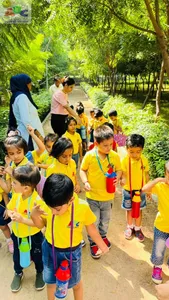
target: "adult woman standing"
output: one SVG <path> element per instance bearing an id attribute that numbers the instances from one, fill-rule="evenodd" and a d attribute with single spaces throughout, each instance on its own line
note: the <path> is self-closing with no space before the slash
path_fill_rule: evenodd
<path id="1" fill-rule="evenodd" d="M 24 139 L 27 141 L 30 150 L 34 149 L 34 145 L 36 147 L 33 143 L 31 137 L 28 132 L 27 130 L 27 126 L 28 124 L 32 126 L 33 128 L 38 130 L 43 137 L 44 133 L 42 125 L 38 115 L 37 108 L 38 108 L 36 104 L 35 104 L 33 100 L 30 92 L 31 88 L 31 79 L 28 75 L 24 74 L 17 74 L 19 75 L 12 76 L 10 80 L 10 87 L 12 94 L 10 101 L 9 125 L 9 129 L 12 128 L 16 128 Z"/>
<path id="2" fill-rule="evenodd" d="M 71 93 L 74 87 L 75 83 L 74 79 L 69 77 L 65 77 L 62 82 L 63 88 L 62 90 L 59 90 L 54 93 L 52 98 L 51 109 L 51 125 L 54 132 L 58 134 L 60 138 L 66 131 L 66 125 L 65 121 L 68 115 L 69 114 L 75 117 L 77 121 L 77 123 L 81 124 L 81 120 L 80 119 L 76 114 L 73 109 L 69 106 L 68 101 L 68 94 Z"/>

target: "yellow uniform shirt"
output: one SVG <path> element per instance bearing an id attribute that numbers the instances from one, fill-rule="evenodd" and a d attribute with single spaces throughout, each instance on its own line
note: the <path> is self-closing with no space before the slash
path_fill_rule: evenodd
<path id="1" fill-rule="evenodd" d="M 86 126 L 84 127 L 88 128 L 88 118 L 85 113 L 83 113 L 80 118 L 81 120 L 81 124 L 77 124 L 76 127 L 78 129 L 82 128 L 80 127 L 82 126 Z"/>
<path id="2" fill-rule="evenodd" d="M 4 191 L 0 186 L 0 201 L 1 203 L 3 199 L 3 195 Z"/>
<path id="3" fill-rule="evenodd" d="M 76 173 L 76 164 L 73 159 L 71 159 L 68 165 L 67 165 L 60 163 L 56 158 L 54 162 L 54 163 L 48 167 L 47 172 L 46 171 L 47 175 L 48 178 L 51 174 L 55 174 L 59 173 L 67 175 L 73 182 L 74 186 L 75 185 Z"/>
<path id="4" fill-rule="evenodd" d="M 153 187 L 151 192 L 154 194 L 156 194 L 158 197 L 158 211 L 154 224 L 155 227 L 159 230 L 166 233 L 169 233 L 169 185 L 164 183 L 165 182 L 159 182 Z"/>
<path id="5" fill-rule="evenodd" d="M 66 132 L 63 136 L 70 139 L 72 141 L 73 147 L 73 154 L 77 154 L 79 151 L 79 146 L 82 142 L 82 140 L 79 133 L 75 132 L 74 134 L 70 134 L 67 130 Z"/>
<path id="6" fill-rule="evenodd" d="M 142 187 L 142 176 L 143 178 L 143 186 L 146 182 L 146 172 L 150 171 L 149 170 L 149 166 L 147 158 L 144 157 L 144 155 L 141 155 L 141 157 L 139 160 L 135 160 L 131 159 L 131 186 L 132 190 L 140 190 Z M 125 189 L 129 191 L 130 191 L 130 185 L 129 166 L 129 156 L 127 155 L 122 161 L 122 170 L 125 174 L 126 172 L 126 184 L 122 187 Z M 142 170 L 142 165 L 143 163 L 143 173 Z M 141 165 L 141 161 L 142 159 L 142 164 Z"/>
<path id="7" fill-rule="evenodd" d="M 96 156 L 96 146 L 95 148 L 88 152 L 86 154 L 83 159 L 81 166 L 81 169 L 87 172 L 87 178 L 89 183 L 91 187 L 90 191 L 86 192 L 86 197 L 93 200 L 104 201 L 112 200 L 114 198 L 114 194 L 111 194 L 106 191 L 106 178 L 99 166 Z M 114 166 L 114 171 L 120 171 L 121 167 L 120 158 L 118 154 L 112 150 L 111 150 L 109 154 L 109 159 L 110 163 Z M 108 171 L 109 167 L 109 163 L 107 157 L 104 159 L 100 159 L 101 164 L 104 172 L 105 173 Z"/>
<path id="8" fill-rule="evenodd" d="M 24 218 L 28 219 L 29 210 L 31 213 L 32 208 L 34 207 L 34 203 L 36 203 L 43 206 L 44 202 L 39 196 L 35 190 L 34 190 L 33 194 L 32 192 L 31 199 L 30 197 L 26 199 L 23 200 L 22 195 L 19 193 L 15 193 L 12 195 L 12 199 L 10 201 L 7 205 L 7 208 L 10 210 L 15 211 L 21 214 Z M 36 227 L 32 227 L 21 223 L 13 222 L 12 223 L 12 230 L 16 236 L 21 238 L 34 235 L 35 234 L 41 230 Z M 30 199 L 30 203 L 29 204 L 29 199 Z"/>
<path id="9" fill-rule="evenodd" d="M 26 165 L 29 161 L 25 155 L 23 159 L 18 165 L 15 165 L 14 161 L 13 163 L 12 161 L 11 168 L 14 169 L 18 166 L 22 166 Z M 6 176 L 6 180 L 12 179 L 11 178 L 11 177 L 8 173 Z"/>
<path id="10" fill-rule="evenodd" d="M 109 121 L 103 116 L 101 120 L 96 120 L 95 118 L 94 122 L 93 127 L 95 129 L 100 126 Z"/>
<path id="11" fill-rule="evenodd" d="M 38 159 L 38 163 L 40 164 L 44 164 L 49 165 L 53 164 L 53 163 L 55 159 L 54 157 L 50 156 L 48 152 L 46 151 L 45 153 L 41 154 L 39 158 Z"/>
<path id="12" fill-rule="evenodd" d="M 83 226 L 87 226 L 92 224 L 96 221 L 96 217 L 85 200 L 78 199 L 78 195 L 74 194 L 75 197 L 74 202 L 74 216 L 73 237 L 73 241 L 72 246 L 74 247 L 81 243 L 81 241 L 83 238 L 82 232 L 83 228 Z M 71 206 L 69 206 L 68 210 L 62 215 L 59 216 L 55 215 L 54 224 L 54 243 L 55 247 L 62 248 L 66 248 L 70 247 L 70 242 L 71 220 Z M 41 208 L 49 215 L 45 216 L 42 215 L 42 218 L 46 218 L 47 224 L 45 235 L 46 238 L 49 243 L 52 244 L 52 235 L 51 237 L 52 229 L 52 212 L 50 208 L 45 205 Z"/>
<path id="13" fill-rule="evenodd" d="M 118 127 L 122 128 L 122 122 L 117 116 L 117 119 L 113 120 L 111 120 L 111 121 L 115 128 L 120 128 Z"/>

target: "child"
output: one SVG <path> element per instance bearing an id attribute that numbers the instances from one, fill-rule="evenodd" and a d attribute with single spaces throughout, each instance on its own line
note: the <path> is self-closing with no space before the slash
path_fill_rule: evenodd
<path id="1" fill-rule="evenodd" d="M 36 277 L 35 286 L 36 290 L 42 290 L 45 286 L 42 276 L 43 267 L 42 258 L 42 253 L 41 248 L 43 240 L 43 235 L 39 228 L 36 227 L 33 222 L 30 218 L 30 213 L 35 203 L 42 206 L 43 202 L 40 198 L 35 190 L 35 186 L 37 185 L 40 180 L 40 174 L 38 168 L 32 165 L 26 165 L 24 166 L 20 166 L 15 168 L 12 173 L 13 180 L 12 184 L 14 192 L 10 201 L 7 206 L 8 210 L 8 215 L 12 221 L 12 238 L 14 245 L 14 252 L 13 257 L 15 274 L 13 280 L 11 284 L 11 288 L 12 292 L 18 292 L 21 288 L 21 283 L 23 276 L 23 269 L 20 263 L 20 257 L 19 246 L 21 242 L 22 238 L 27 238 L 31 248 L 31 258 L 35 264 L 36 272 L 37 272 Z"/>
<path id="2" fill-rule="evenodd" d="M 124 234 L 126 239 L 131 239 L 134 233 L 139 242 L 144 242 L 144 235 L 141 230 L 142 216 L 142 210 L 140 213 L 140 217 L 134 220 L 131 215 L 132 209 L 132 202 L 131 195 L 134 196 L 136 191 L 141 191 L 143 186 L 149 179 L 149 168 L 148 161 L 142 154 L 143 149 L 145 141 L 144 137 L 138 134 L 133 134 L 128 136 L 126 142 L 127 153 L 126 157 L 122 161 L 122 182 L 124 182 L 123 191 L 122 208 L 126 210 L 127 227 Z M 146 197 L 144 193 L 141 193 L 141 201 L 140 206 L 141 210 L 146 207 Z M 135 224 L 132 223 L 135 222 Z"/>
<path id="3" fill-rule="evenodd" d="M 102 240 L 94 225 L 96 219 L 85 200 L 79 200 L 77 195 L 73 193 L 73 183 L 68 176 L 61 174 L 53 174 L 46 180 L 43 192 L 43 198 L 46 204 L 41 208 L 38 206 L 34 207 L 31 216 L 34 223 L 40 228 L 46 226 L 45 239 L 42 247 L 44 268 L 44 280 L 47 285 L 48 300 L 54 300 L 55 298 L 54 294 L 56 290 L 56 278 L 54 274 L 56 273 L 56 266 L 58 268 L 62 261 L 66 259 L 69 263 L 69 268 L 71 268 L 72 272 L 68 288 L 73 288 L 74 296 L 74 300 L 83 300 L 83 290 L 81 278 L 81 243 L 83 226 L 85 226 L 88 233 L 102 251 L 102 253 L 106 253 L 109 249 Z M 72 244 L 70 240 L 71 233 L 73 236 Z M 72 253 L 73 260 L 72 264 L 70 258 Z M 75 226 L 71 226 L 71 219 L 73 224 Z M 53 226 L 51 226 L 53 218 Z M 53 252 L 52 251 L 53 245 L 54 247 Z M 51 254 L 55 253 L 55 255 Z"/>
<path id="4" fill-rule="evenodd" d="M 109 121 L 104 117 L 103 112 L 99 109 L 95 109 L 94 112 L 94 119 L 95 117 L 94 125 L 94 129 L 95 129 L 100 126 Z"/>
<path id="5" fill-rule="evenodd" d="M 94 141 L 93 133 L 94 129 L 94 119 L 95 121 L 94 116 L 94 109 L 91 109 L 90 112 L 90 116 L 91 118 L 89 122 L 89 132 L 88 132 L 90 135 L 90 142 L 93 143 Z"/>
<path id="6" fill-rule="evenodd" d="M 111 214 L 112 200 L 114 197 L 114 193 L 108 193 L 106 189 L 106 174 L 111 167 L 116 171 L 117 175 L 117 183 L 121 175 L 121 168 L 120 159 L 117 153 L 112 150 L 113 136 L 113 132 L 108 126 L 102 125 L 97 128 L 94 132 L 94 136 L 96 143 L 96 147 L 92 150 L 86 153 L 81 165 L 80 175 L 85 187 L 87 200 L 91 209 L 95 214 L 97 218 L 96 225 L 103 240 L 110 249 L 111 243 L 106 237 Z M 91 255 L 94 258 L 99 258 L 100 254 L 99 250 L 97 246 L 89 236 Z"/>
<path id="7" fill-rule="evenodd" d="M 45 148 L 44 144 L 43 143 L 34 133 L 34 129 L 30 126 L 28 126 L 28 129 L 29 133 L 38 146 L 38 149 L 32 151 L 28 151 L 28 146 L 25 140 L 20 136 L 14 135 L 16 136 L 7 137 L 4 142 L 4 145 L 7 152 L 6 162 L 8 166 L 5 168 L 6 176 L 6 183 L 8 192 L 12 191 L 11 190 L 11 180 L 12 170 L 17 166 L 26 165 L 29 161 L 32 163 L 37 164 L 37 161 L 40 155 L 44 152 Z"/>
<path id="8" fill-rule="evenodd" d="M 158 196 L 158 211 L 154 224 L 154 234 L 152 254 L 151 257 L 151 261 L 154 265 L 152 275 L 152 279 L 154 283 L 159 284 L 162 282 L 162 265 L 164 260 L 164 256 L 166 248 L 166 241 L 169 237 L 169 160 L 165 165 L 165 177 L 163 178 L 157 178 L 152 181 L 148 182 L 142 189 L 143 192 L 148 192 L 154 194 Z M 168 264 L 169 266 L 169 262 L 168 260 Z"/>
<path id="9" fill-rule="evenodd" d="M 73 153 L 72 158 L 75 162 L 76 164 L 76 168 L 78 168 L 78 164 L 79 158 L 80 156 L 80 163 L 82 160 L 82 140 L 79 134 L 79 133 L 76 132 L 77 121 L 72 117 L 71 116 L 67 118 L 66 122 L 67 126 L 67 130 L 63 137 L 69 138 L 72 142 L 73 146 Z"/>
<path id="10" fill-rule="evenodd" d="M 50 165 L 54 162 L 54 158 L 51 156 L 50 155 L 52 148 L 53 144 L 58 140 L 58 135 L 56 134 L 50 133 L 46 136 L 45 136 L 44 140 L 44 144 L 46 149 L 45 153 L 41 154 L 38 160 L 38 162 L 37 166 L 40 168 L 45 169 L 45 173 L 44 176 L 46 176 L 46 170 L 49 166 Z"/>
<path id="11" fill-rule="evenodd" d="M 114 127 L 114 132 L 115 134 L 122 133 L 122 123 L 117 114 L 117 111 L 115 110 L 111 110 L 108 115 L 109 115 L 110 120 L 111 120 Z"/>
<path id="12" fill-rule="evenodd" d="M 7 196 L 8 190 L 6 189 L 6 185 L 2 177 L 0 177 L 0 228 L 6 239 L 7 244 L 9 252 L 12 253 L 13 253 L 13 242 L 11 238 L 11 234 L 10 229 L 8 225 L 11 221 L 11 220 L 6 214 L 6 207 L 9 201 L 8 194 Z M 3 174 L 3 169 L 1 166 L 2 170 L 2 173 L 0 173 L 1 174 Z M 5 192 L 6 190 L 6 194 Z M 0 175 L 1 176 L 3 175 Z"/>
<path id="13" fill-rule="evenodd" d="M 88 123 L 88 119 L 84 112 L 84 106 L 78 106 L 76 109 L 76 111 L 78 115 L 81 120 L 81 125 L 77 125 L 76 129 L 79 134 L 80 134 L 82 140 L 83 156 L 86 153 L 87 149 L 87 135 Z"/>
<path id="14" fill-rule="evenodd" d="M 75 192 L 78 193 L 80 192 L 80 186 L 77 179 L 76 172 L 76 166 L 75 162 L 72 158 L 73 150 L 73 145 L 70 139 L 68 139 L 64 137 L 58 139 L 58 141 L 54 144 L 52 149 L 51 154 L 55 159 L 54 163 L 48 167 L 47 172 L 47 177 L 54 173 L 61 173 L 66 175 L 73 181 L 74 187 Z"/>

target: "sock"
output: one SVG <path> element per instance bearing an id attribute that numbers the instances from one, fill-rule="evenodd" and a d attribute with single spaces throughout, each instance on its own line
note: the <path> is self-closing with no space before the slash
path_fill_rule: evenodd
<path id="1" fill-rule="evenodd" d="M 6 240 L 7 244 L 8 243 L 12 242 L 12 240 L 13 239 L 9 238 L 7 239 Z"/>
<path id="2" fill-rule="evenodd" d="M 139 228 L 139 226 L 135 226 L 135 231 L 137 231 L 141 229 L 141 225 Z"/>
<path id="3" fill-rule="evenodd" d="M 156 265 L 153 267 L 162 269 L 162 265 L 157 265 L 159 266 Z"/>

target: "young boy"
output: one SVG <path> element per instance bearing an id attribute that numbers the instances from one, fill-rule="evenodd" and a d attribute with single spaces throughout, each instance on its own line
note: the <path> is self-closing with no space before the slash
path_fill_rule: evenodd
<path id="1" fill-rule="evenodd" d="M 91 209 L 97 218 L 96 225 L 103 240 L 110 249 L 111 243 L 106 237 L 111 214 L 112 200 L 114 197 L 114 193 L 108 193 L 106 189 L 106 174 L 111 167 L 117 174 L 117 183 L 121 175 L 121 168 L 120 159 L 117 153 L 112 150 L 113 137 L 113 133 L 111 129 L 106 125 L 102 125 L 97 128 L 94 132 L 94 136 L 96 143 L 95 148 L 88 152 L 83 159 L 81 166 L 80 175 L 85 187 L 87 200 L 89 204 Z M 93 238 L 89 237 L 91 256 L 94 258 L 100 258 L 100 253 L 98 247 L 92 239 Z"/>
<path id="2" fill-rule="evenodd" d="M 169 160 L 165 165 L 165 177 L 163 178 L 157 178 L 152 181 L 148 182 L 142 189 L 143 192 L 148 192 L 154 194 L 158 196 L 158 211 L 154 224 L 154 233 L 153 246 L 151 258 L 151 261 L 154 265 L 152 273 L 152 281 L 157 284 L 160 284 L 162 281 L 162 265 L 164 260 L 164 256 L 166 248 L 166 240 L 169 239 Z M 169 266 L 169 262 L 168 260 L 168 264 Z"/>
<path id="3" fill-rule="evenodd" d="M 29 243 L 31 242 L 31 257 L 35 265 L 36 271 L 36 275 L 35 286 L 36 290 L 42 290 L 45 286 L 42 276 L 43 267 L 42 258 L 42 252 L 41 248 L 43 240 L 43 235 L 39 228 L 36 227 L 33 222 L 30 218 L 30 213 L 35 203 L 41 206 L 44 202 L 40 198 L 35 190 L 36 186 L 40 180 L 40 174 L 38 168 L 30 164 L 26 164 L 28 165 L 16 167 L 13 171 L 12 174 L 13 179 L 12 184 L 13 189 L 16 193 L 13 193 L 11 201 L 7 204 L 8 214 L 12 221 L 12 238 L 14 246 L 14 251 L 13 255 L 14 267 L 15 274 L 13 280 L 11 284 L 11 288 L 12 292 L 18 292 L 21 288 L 21 283 L 23 276 L 23 269 L 20 264 L 20 260 L 19 245 L 22 239 L 26 237 Z"/>
<path id="4" fill-rule="evenodd" d="M 99 126 L 103 125 L 105 123 L 109 121 L 104 117 L 102 110 L 98 109 L 95 109 L 94 112 L 94 119 L 95 117 L 94 124 L 94 129 L 95 129 Z"/>
<path id="5" fill-rule="evenodd" d="M 116 110 L 111 110 L 108 115 L 109 115 L 110 120 L 111 120 L 114 127 L 114 134 L 117 134 L 122 132 L 122 122 L 119 118 Z"/>
<path id="6" fill-rule="evenodd" d="M 48 300 L 55 300 L 54 294 L 56 290 L 56 278 L 55 276 L 56 270 L 64 259 L 69 260 L 69 266 L 72 270 L 72 275 L 70 279 L 68 288 L 73 288 L 74 296 L 74 300 L 83 300 L 83 290 L 81 278 L 81 249 L 82 231 L 84 224 L 88 233 L 97 244 L 103 253 L 107 252 L 108 248 L 102 240 L 94 224 L 96 218 L 90 209 L 86 201 L 78 199 L 77 195 L 73 193 L 73 183 L 70 178 L 62 174 L 52 174 L 45 182 L 43 193 L 43 198 L 46 204 L 42 208 L 38 205 L 34 208 L 31 214 L 31 217 L 36 225 L 40 228 L 46 227 L 45 240 L 42 247 L 44 268 L 44 280 L 47 284 L 47 290 Z M 71 265 L 70 257 L 72 252 L 73 260 Z M 73 233 L 72 245 L 71 246 L 70 238 Z M 55 255 L 52 255 L 54 251 Z M 52 224 L 52 219 L 53 221 L 53 227 Z"/>
<path id="7" fill-rule="evenodd" d="M 144 137 L 138 134 L 133 134 L 128 136 L 126 142 L 127 154 L 122 161 L 122 184 L 124 181 L 123 189 L 122 208 L 126 210 L 127 227 L 125 231 L 125 239 L 131 239 L 134 233 L 139 242 L 144 242 L 144 235 L 141 230 L 142 216 L 142 211 L 140 213 L 140 217 L 134 220 L 132 217 L 132 204 L 131 193 L 133 198 L 134 194 L 135 196 L 135 192 L 140 191 L 145 183 L 149 181 L 149 168 L 148 161 L 142 154 L 143 149 L 145 141 Z M 140 208 L 142 209 L 146 207 L 146 197 L 144 193 L 141 193 L 141 199 Z"/>
<path id="8" fill-rule="evenodd" d="M 77 106 L 76 109 L 76 111 L 78 115 L 81 120 L 81 125 L 78 125 L 77 123 L 76 130 L 80 135 L 82 140 L 83 156 L 86 153 L 87 149 L 87 138 L 88 122 L 88 118 L 85 114 L 84 111 L 84 107 L 82 106 Z"/>

